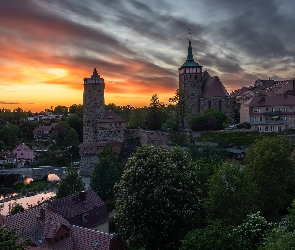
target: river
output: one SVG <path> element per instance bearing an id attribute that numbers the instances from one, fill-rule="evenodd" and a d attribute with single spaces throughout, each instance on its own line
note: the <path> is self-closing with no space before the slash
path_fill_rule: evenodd
<path id="1" fill-rule="evenodd" d="M 4 206 L 1 211 L 2 216 L 3 215 L 7 215 L 9 211 L 9 207 L 15 202 L 20 204 L 26 209 L 38 204 L 38 202 L 41 202 L 53 196 L 55 196 L 56 192 L 56 189 L 53 189 L 45 191 L 36 193 L 35 195 L 19 197 L 17 193 L 16 192 L 12 190 L 3 192 L 0 194 L 0 200 L 0 205 L 4 205 Z M 56 175 L 50 174 L 48 177 L 48 181 L 55 181 L 60 179 L 56 176 Z M 32 178 L 28 178 L 24 179 L 24 184 L 26 184 L 31 183 L 29 182 L 33 180 Z M 5 199 L 9 199 L 8 201 L 2 202 L 1 201 L 1 200 Z"/>

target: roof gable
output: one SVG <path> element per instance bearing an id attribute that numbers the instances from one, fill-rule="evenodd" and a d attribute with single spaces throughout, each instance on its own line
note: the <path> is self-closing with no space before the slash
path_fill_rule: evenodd
<path id="1" fill-rule="evenodd" d="M 203 87 L 203 92 L 202 97 L 208 98 L 209 97 L 229 97 L 229 95 L 219 78 L 218 76 L 213 76 L 215 77 L 209 77 L 209 78 L 205 80 Z"/>

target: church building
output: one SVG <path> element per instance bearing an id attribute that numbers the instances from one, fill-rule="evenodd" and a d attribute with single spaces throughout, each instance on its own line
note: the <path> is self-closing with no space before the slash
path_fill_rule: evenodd
<path id="1" fill-rule="evenodd" d="M 187 114 L 185 118 L 184 126 L 189 129 L 189 125 L 188 121 L 191 114 L 198 113 L 203 113 L 206 109 L 211 108 L 217 109 L 225 114 L 230 118 L 234 117 L 233 116 L 233 106 L 234 99 L 230 97 L 230 96 L 220 80 L 218 76 L 210 76 L 208 72 L 206 71 L 203 72 L 203 66 L 198 63 L 194 60 L 192 50 L 191 41 L 189 40 L 188 52 L 187 59 L 183 65 L 178 69 L 179 73 L 179 89 L 183 90 L 186 101 L 185 101 L 187 108 Z"/>

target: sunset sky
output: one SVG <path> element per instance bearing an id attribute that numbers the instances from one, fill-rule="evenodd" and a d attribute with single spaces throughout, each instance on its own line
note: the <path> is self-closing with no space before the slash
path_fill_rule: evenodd
<path id="1" fill-rule="evenodd" d="M 90 77 L 95 66 L 106 84 L 105 102 L 120 105 L 144 106 L 149 104 L 152 94 L 157 93 L 161 102 L 167 103 L 178 87 L 178 69 L 186 60 L 188 41 L 188 28 L 192 32 L 191 37 L 195 61 L 201 64 L 212 76 L 218 75 L 226 88 L 230 92 L 243 86 L 253 85 L 258 78 L 288 79 L 295 77 L 295 35 L 294 31 L 295 23 L 295 1 L 291 0 L 98 0 L 54 0 L 50 1 L 30 0 L 0 0 L 0 108 L 14 109 L 21 106 L 24 110 L 39 111 L 59 105 L 69 106 L 73 104 L 82 104 L 83 90 L 83 77 Z"/>

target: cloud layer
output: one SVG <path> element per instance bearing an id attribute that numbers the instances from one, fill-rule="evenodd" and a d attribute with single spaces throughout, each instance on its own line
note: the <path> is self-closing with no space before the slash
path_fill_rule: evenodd
<path id="1" fill-rule="evenodd" d="M 37 99 L 45 93 L 39 92 L 32 92 L 29 98 L 27 91 L 35 86 L 41 89 L 46 88 L 58 92 L 69 90 L 68 99 L 50 98 L 36 109 L 44 105 L 72 104 L 81 102 L 83 88 L 82 79 L 91 75 L 93 68 L 97 67 L 99 73 L 106 81 L 106 100 L 118 104 L 147 105 L 152 94 L 157 93 L 165 103 L 175 91 L 178 84 L 177 68 L 186 60 L 188 37 L 188 28 L 192 30 L 191 38 L 195 60 L 213 75 L 218 75 L 229 91 L 244 86 L 252 85 L 257 78 L 294 78 L 295 38 L 293 30 L 295 19 L 291 11 L 295 6 L 291 1 L 263 0 L 216 0 L 198 1 L 188 0 L 171 2 L 167 0 L 157 1 L 130 0 L 126 1 L 114 0 L 110 1 L 74 0 L 41 1 L 29 0 L 24 4 L 22 0 L 6 1 L 0 0 L 0 24 L 0 43 L 1 73 L 0 78 L 2 103 L 38 103 Z M 23 91 L 26 96 L 10 94 L 17 89 Z"/>

